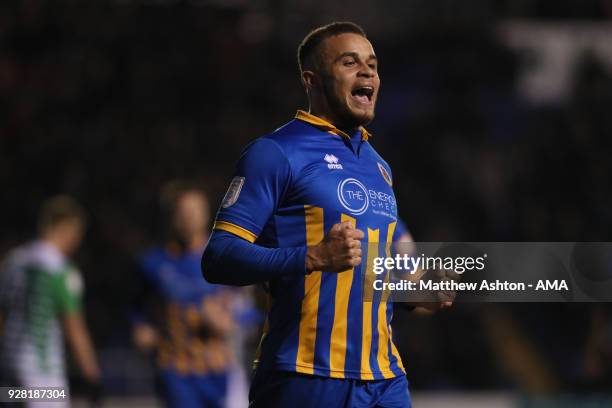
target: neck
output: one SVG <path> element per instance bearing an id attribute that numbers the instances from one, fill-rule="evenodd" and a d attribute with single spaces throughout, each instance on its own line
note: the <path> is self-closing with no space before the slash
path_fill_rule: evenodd
<path id="1" fill-rule="evenodd" d="M 67 248 L 67 246 L 64 241 L 59 237 L 52 234 L 48 234 L 41 237 L 44 242 L 51 245 L 64 255 L 67 256 L 69 255 Z"/>
<path id="2" fill-rule="evenodd" d="M 335 115 L 327 102 L 323 103 L 315 103 L 313 102 L 309 104 L 309 113 L 322 119 L 323 119 L 349 135 L 353 135 L 360 127 L 351 124 L 347 124 L 336 115 Z"/>

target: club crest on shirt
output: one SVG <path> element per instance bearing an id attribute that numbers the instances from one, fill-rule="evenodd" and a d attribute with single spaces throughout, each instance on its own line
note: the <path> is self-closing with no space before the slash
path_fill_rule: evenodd
<path id="1" fill-rule="evenodd" d="M 222 208 L 227 208 L 233 205 L 237 200 L 239 196 L 245 181 L 245 177 L 236 176 L 232 180 L 226 193 L 221 204 Z"/>
<path id="2" fill-rule="evenodd" d="M 377 163 L 378 167 L 382 175 L 385 180 L 389 185 L 390 186 L 392 186 L 392 181 L 391 177 L 384 166 L 379 162 Z"/>

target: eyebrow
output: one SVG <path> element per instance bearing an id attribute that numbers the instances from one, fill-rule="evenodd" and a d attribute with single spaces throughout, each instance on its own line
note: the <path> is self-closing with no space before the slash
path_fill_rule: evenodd
<path id="1" fill-rule="evenodd" d="M 356 59 L 359 59 L 359 55 L 355 52 L 345 52 L 341 54 L 335 59 L 335 63 L 345 57 L 352 57 Z M 373 59 L 377 61 L 377 59 L 376 55 L 372 54 L 370 54 L 367 59 L 368 61 Z"/>

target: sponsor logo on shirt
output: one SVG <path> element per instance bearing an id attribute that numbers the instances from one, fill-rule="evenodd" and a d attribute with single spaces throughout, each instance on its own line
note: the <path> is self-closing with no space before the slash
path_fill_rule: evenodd
<path id="1" fill-rule="evenodd" d="M 362 182 L 354 178 L 348 178 L 340 181 L 337 188 L 337 196 L 340 203 L 347 211 L 354 215 L 359 215 L 363 214 L 369 209 L 375 214 L 387 216 L 394 219 L 396 218 L 397 208 L 395 197 L 391 194 L 366 187 Z"/>
<path id="2" fill-rule="evenodd" d="M 369 205 L 368 193 L 366 187 L 359 181 L 353 178 L 349 178 L 340 182 L 337 190 L 338 198 L 342 206 L 350 212 L 355 215 L 363 214 L 367 209 Z"/>

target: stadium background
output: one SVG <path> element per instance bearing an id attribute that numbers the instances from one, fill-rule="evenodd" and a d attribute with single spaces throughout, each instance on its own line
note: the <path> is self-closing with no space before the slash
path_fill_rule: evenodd
<path id="1" fill-rule="evenodd" d="M 331 2 L 216 0 L 121 0 L 93 2 L 27 0 L 0 4 L 0 254 L 33 236 L 36 213 L 42 199 L 59 192 L 71 194 L 85 204 L 91 217 L 86 241 L 77 258 L 85 277 L 87 316 L 102 363 L 105 388 L 110 396 L 150 396 L 153 369 L 130 345 L 128 314 L 130 293 L 127 287 L 133 257 L 161 236 L 157 193 L 162 183 L 177 177 L 203 181 L 215 207 L 226 189 L 235 162 L 244 144 L 286 122 L 305 102 L 295 62 L 296 45 L 312 27 L 335 20 L 353 19 L 367 30 L 381 62 L 382 89 L 375 122 L 370 126 L 375 146 L 393 167 L 400 214 L 418 241 L 609 241 L 612 219 L 612 48 L 604 40 L 612 37 L 612 1 L 606 0 L 435 1 Z M 549 396 L 572 406 L 595 399 L 590 393 L 611 390 L 612 349 L 599 353 L 595 366 L 587 362 L 596 327 L 611 327 L 612 319 L 603 305 L 576 304 L 460 305 L 431 317 L 402 314 L 396 322 L 398 341 L 415 395 L 430 396 L 461 395 L 468 399 L 484 395 L 505 396 L 526 406 Z"/>

